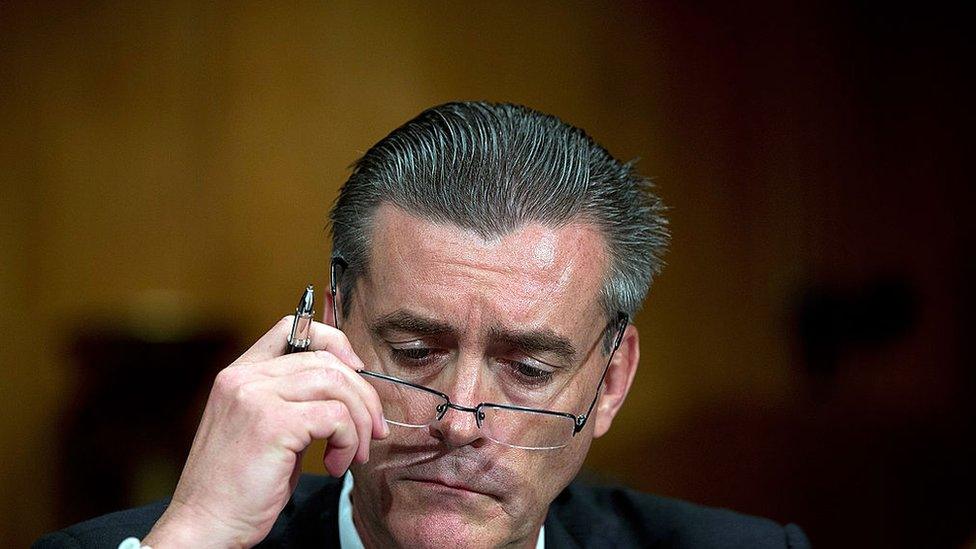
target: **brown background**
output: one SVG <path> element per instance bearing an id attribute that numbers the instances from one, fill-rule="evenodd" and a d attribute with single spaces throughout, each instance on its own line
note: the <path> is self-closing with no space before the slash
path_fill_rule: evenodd
<path id="1" fill-rule="evenodd" d="M 291 309 L 303 284 L 327 281 L 325 215 L 352 161 L 386 133 L 428 106 L 459 98 L 522 102 L 585 128 L 621 159 L 637 158 L 672 210 L 673 250 L 637 324 L 643 336 L 641 368 L 631 397 L 610 434 L 595 445 L 588 464 L 592 474 L 656 492 L 800 523 L 819 546 L 960 547 L 975 531 L 971 324 L 973 305 L 972 204 L 968 173 L 973 95 L 962 64 L 972 50 L 963 14 L 938 8 L 779 5 L 550 3 L 473 5 L 335 4 L 200 6 L 195 3 L 9 4 L 0 5 L 0 266 L 1 380 L 0 545 L 20 546 L 73 518 L 69 495 L 78 468 L 116 463 L 87 455 L 87 447 L 142 460 L 117 501 L 128 506 L 169 492 L 200 404 L 199 379 L 174 403 L 164 381 L 170 365 L 188 380 L 200 368 L 156 354 L 159 345 L 204 335 L 212 366 L 222 364 Z M 135 345 L 107 376 L 92 374 L 107 340 Z M 118 372 L 142 372 L 106 399 L 89 387 L 126 377 Z M 140 356 L 157 357 L 156 370 L 144 369 Z M 155 444 L 166 437 L 169 454 L 155 455 Z"/>

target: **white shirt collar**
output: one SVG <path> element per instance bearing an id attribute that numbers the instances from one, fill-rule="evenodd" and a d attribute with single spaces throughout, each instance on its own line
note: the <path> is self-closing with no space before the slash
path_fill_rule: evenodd
<path id="1" fill-rule="evenodd" d="M 354 482 L 351 471 L 348 471 L 345 476 L 342 489 L 340 495 L 338 512 L 340 547 L 342 549 L 364 549 L 362 541 L 354 524 L 352 514 L 353 509 L 350 495 Z M 540 529 L 536 545 L 536 549 L 545 549 L 544 524 Z"/>

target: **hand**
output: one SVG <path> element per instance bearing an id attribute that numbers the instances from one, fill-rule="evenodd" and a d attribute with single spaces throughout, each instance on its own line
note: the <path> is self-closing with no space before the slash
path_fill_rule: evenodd
<path id="1" fill-rule="evenodd" d="M 290 315 L 280 321 L 233 364 L 218 373 L 171 504 L 143 542 L 157 549 L 172 547 L 251 547 L 265 538 L 294 490 L 301 472 L 301 456 L 313 439 L 327 439 L 323 461 L 328 473 L 340 477 L 351 464 L 368 461 L 371 438 L 382 439 L 389 433 L 375 389 L 355 371 L 364 367 L 341 331 L 316 321 L 311 328 L 312 351 L 284 355 L 292 320 Z"/>

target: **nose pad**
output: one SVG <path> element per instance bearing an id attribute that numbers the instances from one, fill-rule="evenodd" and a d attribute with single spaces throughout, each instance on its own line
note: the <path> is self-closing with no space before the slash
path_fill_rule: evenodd
<path id="1" fill-rule="evenodd" d="M 451 370 L 450 377 L 443 380 L 444 384 L 439 388 L 451 396 L 452 403 L 444 403 L 438 410 L 437 420 L 430 425 L 430 434 L 452 448 L 467 446 L 481 447 L 489 440 L 485 437 L 476 414 L 481 413 L 474 408 L 455 403 L 455 402 L 468 403 L 482 402 L 479 398 L 485 396 L 483 386 L 485 373 L 479 356 L 464 356 L 459 359 L 456 367 Z"/>
<path id="2" fill-rule="evenodd" d="M 475 409 L 445 404 L 438 411 L 440 417 L 429 425 L 431 435 L 451 447 L 457 448 L 470 445 L 476 447 L 482 446 L 486 441 L 481 430 L 477 415 L 481 412 Z"/>

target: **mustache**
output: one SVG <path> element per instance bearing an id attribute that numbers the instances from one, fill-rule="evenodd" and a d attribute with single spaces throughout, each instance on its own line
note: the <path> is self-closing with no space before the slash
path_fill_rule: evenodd
<path id="1" fill-rule="evenodd" d="M 506 461 L 493 455 L 484 448 L 479 449 L 468 446 L 457 448 L 445 447 L 441 445 L 391 445 L 381 468 L 394 470 L 396 479 L 433 482 L 480 493 L 501 500 L 521 481 L 521 476 L 506 464 Z"/>

